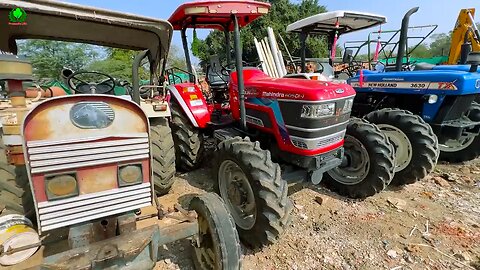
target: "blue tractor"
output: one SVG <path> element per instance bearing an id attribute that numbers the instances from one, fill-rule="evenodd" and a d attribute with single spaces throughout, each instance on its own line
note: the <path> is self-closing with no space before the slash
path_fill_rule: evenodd
<path id="1" fill-rule="evenodd" d="M 347 81 L 356 89 L 357 94 L 353 108 L 354 114 L 358 116 L 364 116 L 368 120 L 379 125 L 389 136 L 392 141 L 397 141 L 397 152 L 406 153 L 406 158 L 419 165 L 430 162 L 426 152 L 433 150 L 427 145 L 431 142 L 422 138 L 423 131 L 415 126 L 412 113 L 419 116 L 431 126 L 438 139 L 440 151 L 440 159 L 451 162 L 461 162 L 471 160 L 480 155 L 480 107 L 478 103 L 480 96 L 480 75 L 477 70 L 480 59 L 478 54 L 472 53 L 467 57 L 466 65 L 446 66 L 438 66 L 421 63 L 414 64 L 403 61 L 407 48 L 409 17 L 419 10 L 413 7 L 403 18 L 395 66 L 393 71 L 388 67 L 382 68 L 378 71 L 362 70 Z"/>

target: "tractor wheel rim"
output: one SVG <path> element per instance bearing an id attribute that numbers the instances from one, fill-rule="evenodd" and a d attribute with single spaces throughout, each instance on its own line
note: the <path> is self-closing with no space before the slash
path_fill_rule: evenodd
<path id="1" fill-rule="evenodd" d="M 465 137 L 458 140 L 447 140 L 444 144 L 440 144 L 439 146 L 441 151 L 446 152 L 455 152 L 463 150 L 470 146 L 473 142 L 475 140 L 476 136 L 468 136 L 470 137 Z"/>
<path id="2" fill-rule="evenodd" d="M 347 185 L 354 185 L 362 182 L 366 178 L 369 173 L 370 169 L 370 160 L 369 155 L 367 150 L 364 146 L 359 140 L 352 136 L 346 134 L 344 141 L 345 158 L 347 159 L 347 165 L 338 167 L 327 172 L 334 180 L 340 183 Z"/>
<path id="3" fill-rule="evenodd" d="M 411 143 L 407 135 L 400 129 L 394 126 L 386 124 L 377 124 L 378 128 L 386 135 L 390 143 L 394 146 L 395 150 L 395 173 L 404 170 L 410 163 L 412 159 L 413 153 L 413 148 Z"/>
<path id="4" fill-rule="evenodd" d="M 245 230 L 250 230 L 255 225 L 256 219 L 256 206 L 254 194 L 248 178 L 238 164 L 231 160 L 226 160 L 221 163 L 218 173 L 220 195 L 224 200 L 237 226 Z"/>
<path id="5" fill-rule="evenodd" d="M 215 269 L 217 264 L 217 258 L 214 251 L 216 247 L 212 236 L 211 229 L 208 224 L 208 222 L 206 218 L 202 216 L 198 216 L 198 223 L 199 231 L 198 240 L 197 244 L 195 248 L 195 255 L 198 259 L 197 261 L 201 263 L 202 269 Z"/>

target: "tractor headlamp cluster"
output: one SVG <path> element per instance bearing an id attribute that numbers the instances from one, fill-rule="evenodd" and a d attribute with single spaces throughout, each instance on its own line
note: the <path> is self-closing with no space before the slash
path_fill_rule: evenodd
<path id="1" fill-rule="evenodd" d="M 79 195 L 79 191 L 75 172 L 70 174 L 54 175 L 45 177 L 45 189 L 48 201 L 49 200 L 61 199 Z"/>
<path id="2" fill-rule="evenodd" d="M 352 109 L 353 106 L 354 98 L 348 98 L 350 99 L 346 99 L 344 105 L 343 110 L 342 108 L 342 113 L 350 113 Z"/>
<path id="3" fill-rule="evenodd" d="M 327 103 L 323 104 L 307 104 L 303 105 L 301 115 L 302 118 L 320 118 L 324 117 L 333 116 L 335 113 L 335 103 Z"/>
<path id="4" fill-rule="evenodd" d="M 129 165 L 120 166 L 118 169 L 118 183 L 119 187 L 121 187 L 139 184 L 143 182 L 143 177 L 142 168 L 141 164 L 127 164 Z"/>

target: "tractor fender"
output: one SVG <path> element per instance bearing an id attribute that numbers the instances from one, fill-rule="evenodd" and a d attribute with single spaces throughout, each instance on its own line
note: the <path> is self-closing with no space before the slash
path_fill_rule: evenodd
<path id="1" fill-rule="evenodd" d="M 210 112 L 205 99 L 202 92 L 198 86 L 192 83 L 180 83 L 182 84 L 171 85 L 167 87 L 170 92 L 172 96 L 178 103 L 182 109 L 184 113 L 188 118 L 194 127 L 201 128 L 206 128 L 210 120 Z"/>

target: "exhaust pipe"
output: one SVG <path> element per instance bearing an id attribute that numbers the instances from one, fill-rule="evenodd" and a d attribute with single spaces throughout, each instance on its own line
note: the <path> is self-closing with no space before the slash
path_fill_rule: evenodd
<path id="1" fill-rule="evenodd" d="M 64 68 L 61 72 L 61 78 L 65 85 L 67 85 L 67 81 L 68 77 L 72 75 L 74 72 L 73 70 L 68 68 Z"/>
<path id="2" fill-rule="evenodd" d="M 405 55 L 407 49 L 408 30 L 409 24 L 409 20 L 410 16 L 417 12 L 419 9 L 419 7 L 414 7 L 407 12 L 402 20 L 402 23 L 398 48 L 396 63 L 396 71 L 400 71 L 402 70 L 403 58 Z"/>

